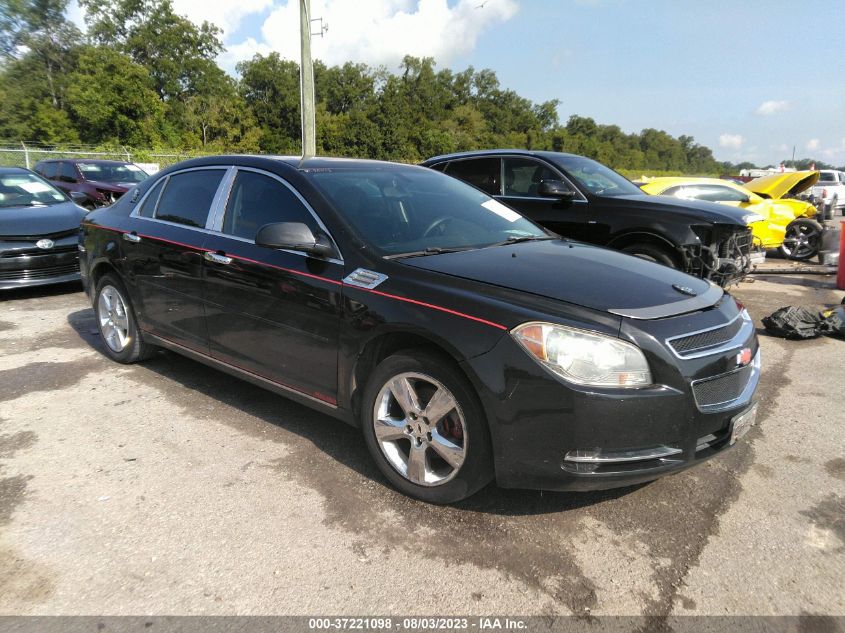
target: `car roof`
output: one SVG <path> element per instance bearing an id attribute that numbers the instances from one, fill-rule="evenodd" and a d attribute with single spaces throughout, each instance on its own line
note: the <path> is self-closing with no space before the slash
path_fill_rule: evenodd
<path id="1" fill-rule="evenodd" d="M 410 164 L 366 159 L 325 157 L 309 157 L 248 154 L 239 154 L 235 155 L 220 155 L 199 157 L 169 166 L 168 171 L 193 167 L 226 164 L 249 166 L 260 164 L 267 166 L 284 165 L 301 171 L 306 170 L 321 170 L 362 168 L 393 169 L 419 169 L 416 165 Z"/>
<path id="2" fill-rule="evenodd" d="M 513 155 L 522 156 L 538 157 L 553 161 L 557 158 L 563 157 L 572 158 L 587 158 L 582 156 L 575 154 L 542 150 L 515 149 L 492 149 L 460 152 L 441 155 L 429 158 L 423 163 L 430 163 L 474 157 Z"/>
<path id="3" fill-rule="evenodd" d="M 0 174 L 26 173 L 33 173 L 29 169 L 18 167 L 4 167 L 0 166 Z"/>

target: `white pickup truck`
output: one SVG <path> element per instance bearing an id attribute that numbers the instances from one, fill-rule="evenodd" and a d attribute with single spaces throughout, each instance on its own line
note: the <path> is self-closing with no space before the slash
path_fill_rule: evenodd
<path id="1" fill-rule="evenodd" d="M 820 178 L 812 188 L 809 193 L 813 196 L 822 200 L 824 205 L 820 207 L 828 218 L 832 218 L 837 208 L 845 215 L 845 172 L 836 170 L 819 170 L 820 174 Z"/>

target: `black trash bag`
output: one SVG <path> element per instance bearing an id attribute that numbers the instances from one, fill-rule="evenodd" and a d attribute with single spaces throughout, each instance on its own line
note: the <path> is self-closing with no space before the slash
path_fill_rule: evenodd
<path id="1" fill-rule="evenodd" d="M 762 319 L 763 324 L 770 335 L 793 340 L 798 340 L 815 338 L 821 335 L 827 335 L 845 338 L 845 309 L 841 306 L 830 307 L 824 306 L 787 306 L 779 309 L 769 316 Z"/>
<path id="2" fill-rule="evenodd" d="M 822 312 L 823 320 L 821 326 L 821 332 L 826 335 L 834 336 L 838 337 L 845 338 L 845 307 L 840 305 Z"/>

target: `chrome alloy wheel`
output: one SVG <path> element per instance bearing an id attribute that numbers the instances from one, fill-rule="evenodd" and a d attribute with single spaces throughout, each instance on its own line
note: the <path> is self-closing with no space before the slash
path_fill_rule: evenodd
<path id="1" fill-rule="evenodd" d="M 97 315 L 104 340 L 111 350 L 118 353 L 124 350 L 129 342 L 129 323 L 127 307 L 119 292 L 111 285 L 102 287 L 97 306 Z"/>
<path id="2" fill-rule="evenodd" d="M 465 460 L 467 445 L 467 426 L 461 409 L 454 395 L 441 383 L 429 376 L 416 373 L 401 373 L 390 379 L 380 390 L 374 404 L 373 421 L 375 436 L 382 453 L 394 469 L 414 484 L 425 486 L 436 486 L 446 483 L 457 474 Z"/>

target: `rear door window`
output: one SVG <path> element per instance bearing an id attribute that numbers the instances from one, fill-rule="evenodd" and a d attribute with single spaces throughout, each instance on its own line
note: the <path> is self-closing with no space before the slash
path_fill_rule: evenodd
<path id="1" fill-rule="evenodd" d="M 489 157 L 454 161 L 449 163 L 446 173 L 478 188 L 490 195 L 501 196 L 501 162 L 499 158 Z"/>
<path id="2" fill-rule="evenodd" d="M 146 198 L 138 211 L 138 215 L 150 218 L 154 216 L 158 200 L 166 178 L 162 178 L 159 182 L 155 184 Z"/>
<path id="3" fill-rule="evenodd" d="M 220 169 L 205 169 L 175 174 L 170 177 L 158 203 L 155 218 L 188 226 L 204 228 L 208 217 L 210 208 L 218 187 L 226 170 Z"/>

